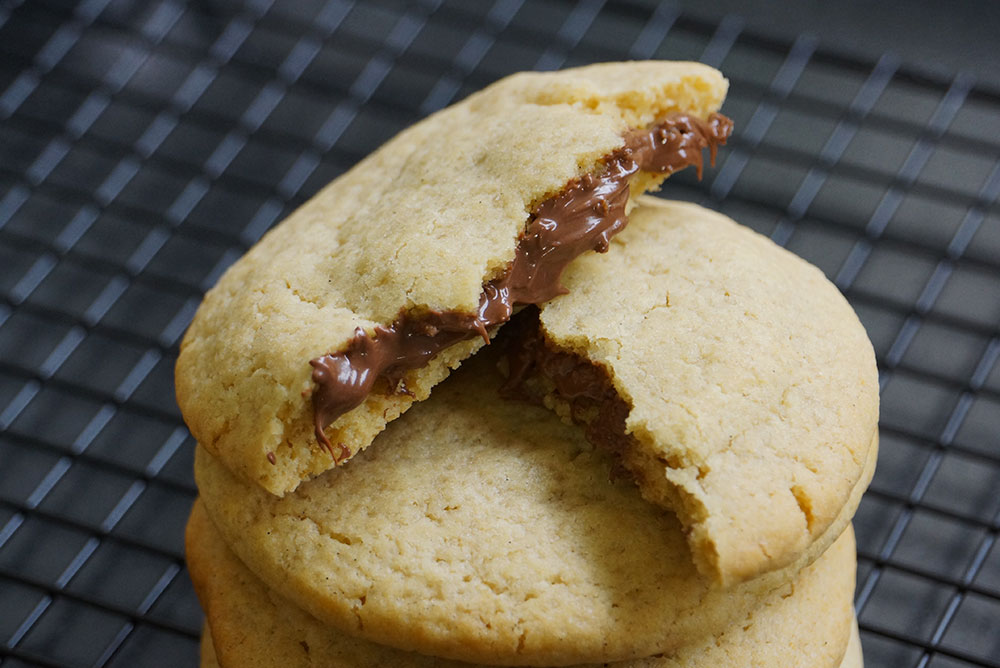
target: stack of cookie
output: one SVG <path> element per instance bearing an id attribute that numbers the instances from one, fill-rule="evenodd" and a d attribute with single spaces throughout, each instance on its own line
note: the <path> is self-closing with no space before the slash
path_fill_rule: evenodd
<path id="1" fill-rule="evenodd" d="M 178 401 L 195 438 L 198 491 L 187 534 L 188 567 L 207 616 L 203 666 L 596 666 L 861 666 L 852 605 L 856 560 L 850 520 L 872 475 L 877 448 L 878 386 L 872 349 L 852 309 L 818 270 L 717 213 L 640 194 L 725 143 L 732 125 L 718 113 L 727 82 L 712 68 L 690 63 L 647 62 L 597 65 L 558 73 L 513 75 L 406 130 L 317 195 L 250 250 L 207 295 L 183 342 L 177 368 Z"/>

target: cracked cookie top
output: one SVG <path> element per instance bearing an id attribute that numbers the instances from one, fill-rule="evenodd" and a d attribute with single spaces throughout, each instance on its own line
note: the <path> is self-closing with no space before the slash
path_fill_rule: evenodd
<path id="1" fill-rule="evenodd" d="M 509 77 L 405 130 L 315 196 L 267 235 L 227 272 L 206 296 L 182 342 L 176 370 L 177 401 L 195 438 L 235 473 L 275 494 L 287 493 L 303 481 L 357 454 L 389 423 L 483 343 L 483 338 L 464 339 L 436 354 L 425 366 L 387 374 L 362 395 L 361 404 L 316 420 L 313 399 L 317 387 L 312 362 L 345 351 L 358 336 L 378 339 L 378 332 L 405 316 L 441 311 L 476 315 L 485 286 L 508 270 L 525 227 L 543 202 L 565 190 L 569 184 L 607 168 L 609 157 L 624 149 L 630 130 L 651 128 L 678 112 L 703 120 L 720 107 L 727 83 L 716 70 L 696 63 L 636 62 L 603 64 L 555 73 L 523 73 Z M 626 196 L 659 183 L 672 161 L 628 175 Z M 356 369 L 334 365 L 320 373 L 352 375 Z"/>

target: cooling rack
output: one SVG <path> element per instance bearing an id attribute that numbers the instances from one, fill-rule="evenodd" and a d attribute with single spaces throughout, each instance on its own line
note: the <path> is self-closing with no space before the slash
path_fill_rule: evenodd
<path id="1" fill-rule="evenodd" d="M 867 62 L 805 34 L 778 39 L 749 31 L 738 18 L 696 19 L 673 5 L 643 2 L 314 0 L 237 2 L 0 0 L 0 665 L 13 666 L 195 666 L 201 615 L 183 564 L 182 528 L 195 493 L 191 477 L 192 443 L 173 400 L 172 369 L 178 342 L 204 290 L 273 223 L 402 127 L 507 73 L 627 58 L 696 59 L 722 68 L 733 84 L 724 110 L 737 122 L 738 135 L 702 183 L 685 172 L 670 179 L 665 194 L 719 208 L 818 265 L 847 294 L 868 329 L 878 355 L 883 400 L 879 472 L 856 517 L 860 562 L 856 601 L 868 666 L 1000 666 L 1000 364 L 1000 213 L 1000 90 L 961 74 L 931 74 L 889 55 Z"/>

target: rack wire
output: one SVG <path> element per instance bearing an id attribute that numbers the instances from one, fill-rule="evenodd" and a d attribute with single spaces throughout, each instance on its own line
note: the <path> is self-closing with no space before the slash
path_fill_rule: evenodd
<path id="1" fill-rule="evenodd" d="M 857 605 L 868 666 L 1000 666 L 1000 364 L 1000 91 L 967 76 L 930 74 L 888 55 L 872 63 L 847 56 L 804 34 L 783 41 L 747 31 L 737 17 L 697 20 L 670 4 L 631 2 L 376 0 L 229 1 L 0 1 L 0 664 L 56 666 L 195 665 L 201 614 L 183 566 L 182 528 L 195 493 L 190 471 L 193 445 L 173 400 L 172 370 L 177 344 L 204 290 L 271 225 L 338 174 L 411 122 L 514 70 L 555 68 L 622 58 L 694 59 L 722 68 L 732 82 L 725 110 L 737 123 L 738 134 L 703 183 L 684 173 L 670 179 L 663 194 L 718 208 L 820 266 L 852 300 L 876 347 L 883 396 L 879 472 L 856 517 L 860 557 Z"/>

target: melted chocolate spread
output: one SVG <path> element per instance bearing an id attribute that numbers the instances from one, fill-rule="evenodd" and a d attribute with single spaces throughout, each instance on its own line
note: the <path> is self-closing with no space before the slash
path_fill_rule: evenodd
<path id="1" fill-rule="evenodd" d="M 451 311 L 402 312 L 390 326 L 377 326 L 372 337 L 359 327 L 345 350 L 310 360 L 316 387 L 312 395 L 316 438 L 338 462 L 350 455 L 349 450 L 340 445 L 341 457 L 336 456 L 323 430 L 337 418 L 362 403 L 380 377 L 386 380 L 391 390 L 402 391 L 401 380 L 406 371 L 422 367 L 439 352 L 455 343 L 479 336 L 489 342 L 488 329 L 509 320 L 515 306 L 542 303 L 566 292 L 559 280 L 568 262 L 589 250 L 606 251 L 611 237 L 626 226 L 625 212 L 631 177 L 640 171 L 668 175 L 694 164 L 701 178 L 704 148 L 709 148 L 713 165 L 718 145 L 724 144 L 732 131 L 732 121 L 717 113 L 704 120 L 685 114 L 675 114 L 649 128 L 630 131 L 625 136 L 624 146 L 607 156 L 600 171 L 574 180 L 559 194 L 542 202 L 532 214 L 516 248 L 515 256 L 507 272 L 484 285 L 477 313 L 462 313 Z"/>
<path id="2" fill-rule="evenodd" d="M 615 390 L 607 373 L 603 367 L 577 355 L 552 348 L 545 339 L 540 327 L 538 309 L 531 307 L 521 312 L 502 330 L 504 337 L 503 357 L 507 363 L 507 379 L 499 393 L 507 399 L 518 399 L 541 405 L 548 394 L 568 404 L 573 421 L 584 426 L 586 439 L 595 446 L 607 449 L 614 455 L 614 463 L 611 473 L 612 478 L 630 479 L 633 475 L 621 464 L 621 457 L 632 442 L 632 437 L 626 434 L 626 419 L 631 409 Z"/>

